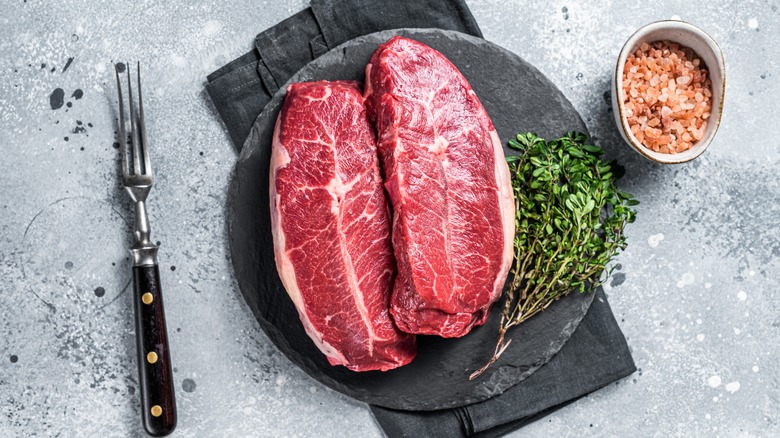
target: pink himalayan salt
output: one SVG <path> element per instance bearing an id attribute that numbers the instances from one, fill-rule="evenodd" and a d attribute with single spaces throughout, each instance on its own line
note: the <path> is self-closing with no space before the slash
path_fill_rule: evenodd
<path id="1" fill-rule="evenodd" d="M 703 137 L 707 124 L 706 120 L 711 116 L 711 82 L 708 77 L 708 72 L 700 60 L 691 49 L 668 41 L 659 41 L 649 44 L 643 43 L 636 52 L 629 56 L 624 67 L 622 95 L 625 113 L 632 133 L 640 143 L 652 150 L 664 153 L 678 153 L 688 149 L 697 141 Z"/>

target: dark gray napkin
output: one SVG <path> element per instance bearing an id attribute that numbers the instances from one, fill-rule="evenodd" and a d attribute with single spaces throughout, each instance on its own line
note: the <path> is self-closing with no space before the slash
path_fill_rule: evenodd
<path id="1" fill-rule="evenodd" d="M 254 50 L 222 67 L 208 76 L 206 87 L 237 149 L 241 148 L 256 118 L 277 90 L 295 73 L 304 66 L 330 49 L 354 38 L 383 30 L 401 28 L 436 28 L 459 31 L 482 38 L 481 31 L 463 0 L 312 0 L 309 7 L 256 36 Z"/>
<path id="2" fill-rule="evenodd" d="M 255 49 L 209 75 L 206 87 L 237 149 L 241 147 L 254 121 L 277 90 L 298 70 L 333 47 L 356 37 L 383 30 L 399 28 L 438 28 L 458 31 L 480 37 L 481 33 L 464 0 L 312 0 L 311 6 L 258 35 L 255 40 Z M 611 312 L 603 292 L 599 290 L 589 311 L 572 337 L 552 360 L 525 380 L 498 397 L 461 408 L 429 412 L 397 411 L 371 405 L 372 412 L 388 437 L 497 437 L 519 428 L 585 395 L 634 372 L 635 368 L 624 338 Z"/>

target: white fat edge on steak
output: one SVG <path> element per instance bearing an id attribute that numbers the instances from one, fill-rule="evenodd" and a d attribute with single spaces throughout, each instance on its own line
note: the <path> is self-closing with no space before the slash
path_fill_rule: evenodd
<path id="1" fill-rule="evenodd" d="M 493 145 L 495 157 L 495 172 L 498 191 L 499 203 L 503 226 L 504 244 L 501 267 L 494 284 L 494 299 L 500 297 L 510 269 L 513 259 L 513 246 L 515 231 L 515 210 L 514 197 L 512 191 L 511 178 L 509 168 L 505 158 L 502 143 L 496 130 L 492 129 L 490 133 Z"/>
<path id="2" fill-rule="evenodd" d="M 347 365 L 348 361 L 338 350 L 324 340 L 322 334 L 314 327 L 309 318 L 305 308 L 295 275 L 295 269 L 285 250 L 285 236 L 281 226 L 281 218 L 279 206 L 280 198 L 276 191 L 276 171 L 290 163 L 290 156 L 279 140 L 279 131 L 281 116 L 281 112 L 276 122 L 272 143 L 272 147 L 270 179 L 270 194 L 271 222 L 274 246 L 274 252 L 278 273 L 285 289 L 297 309 L 301 321 L 307 334 L 312 340 L 320 351 L 328 357 L 330 362 L 335 365 Z"/>

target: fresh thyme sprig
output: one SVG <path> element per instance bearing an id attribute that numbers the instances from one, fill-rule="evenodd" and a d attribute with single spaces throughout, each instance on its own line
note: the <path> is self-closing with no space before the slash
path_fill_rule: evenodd
<path id="1" fill-rule="evenodd" d="M 623 168 L 613 162 L 602 161 L 603 149 L 586 143 L 589 138 L 583 133 L 570 132 L 561 138 L 547 142 L 531 133 L 522 133 L 509 142 L 509 147 L 518 151 L 518 155 L 505 158 L 509 164 L 515 201 L 516 225 L 514 244 L 514 263 L 499 330 L 499 337 L 492 357 L 485 366 L 471 375 L 470 379 L 476 378 L 498 359 L 512 341 L 505 338 L 508 330 L 549 307 L 552 303 L 574 290 L 584 291 L 591 290 L 606 281 L 610 273 L 601 277 L 607 265 L 626 245 L 624 226 L 634 221 L 635 213 L 630 207 L 639 204 L 630 194 L 618 190 L 615 183 L 623 175 Z"/>

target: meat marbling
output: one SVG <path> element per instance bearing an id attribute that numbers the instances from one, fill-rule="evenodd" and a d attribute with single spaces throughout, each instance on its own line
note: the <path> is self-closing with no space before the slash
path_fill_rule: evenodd
<path id="1" fill-rule="evenodd" d="M 385 184 L 393 209 L 392 239 L 398 270 L 391 302 L 391 313 L 398 327 L 408 333 L 439 335 L 445 337 L 459 337 L 486 321 L 491 304 L 499 298 L 512 260 L 512 245 L 514 233 L 514 208 L 510 177 L 500 140 L 488 115 L 466 79 L 445 56 L 425 44 L 403 37 L 394 37 L 376 50 L 366 69 L 366 102 L 369 115 L 374 121 L 378 134 L 378 150 L 383 167 Z"/>
<path id="2" fill-rule="evenodd" d="M 389 303 L 396 271 L 392 250 L 390 213 L 382 187 L 374 131 L 367 117 L 359 83 L 343 81 L 329 82 L 322 81 L 288 85 L 286 98 L 277 121 L 272 146 L 270 186 L 272 226 L 277 268 L 285 288 L 295 305 L 307 333 L 332 365 L 343 365 L 354 371 L 387 370 L 407 364 L 415 357 L 416 347 L 414 336 L 398 331 L 389 314 Z"/>

